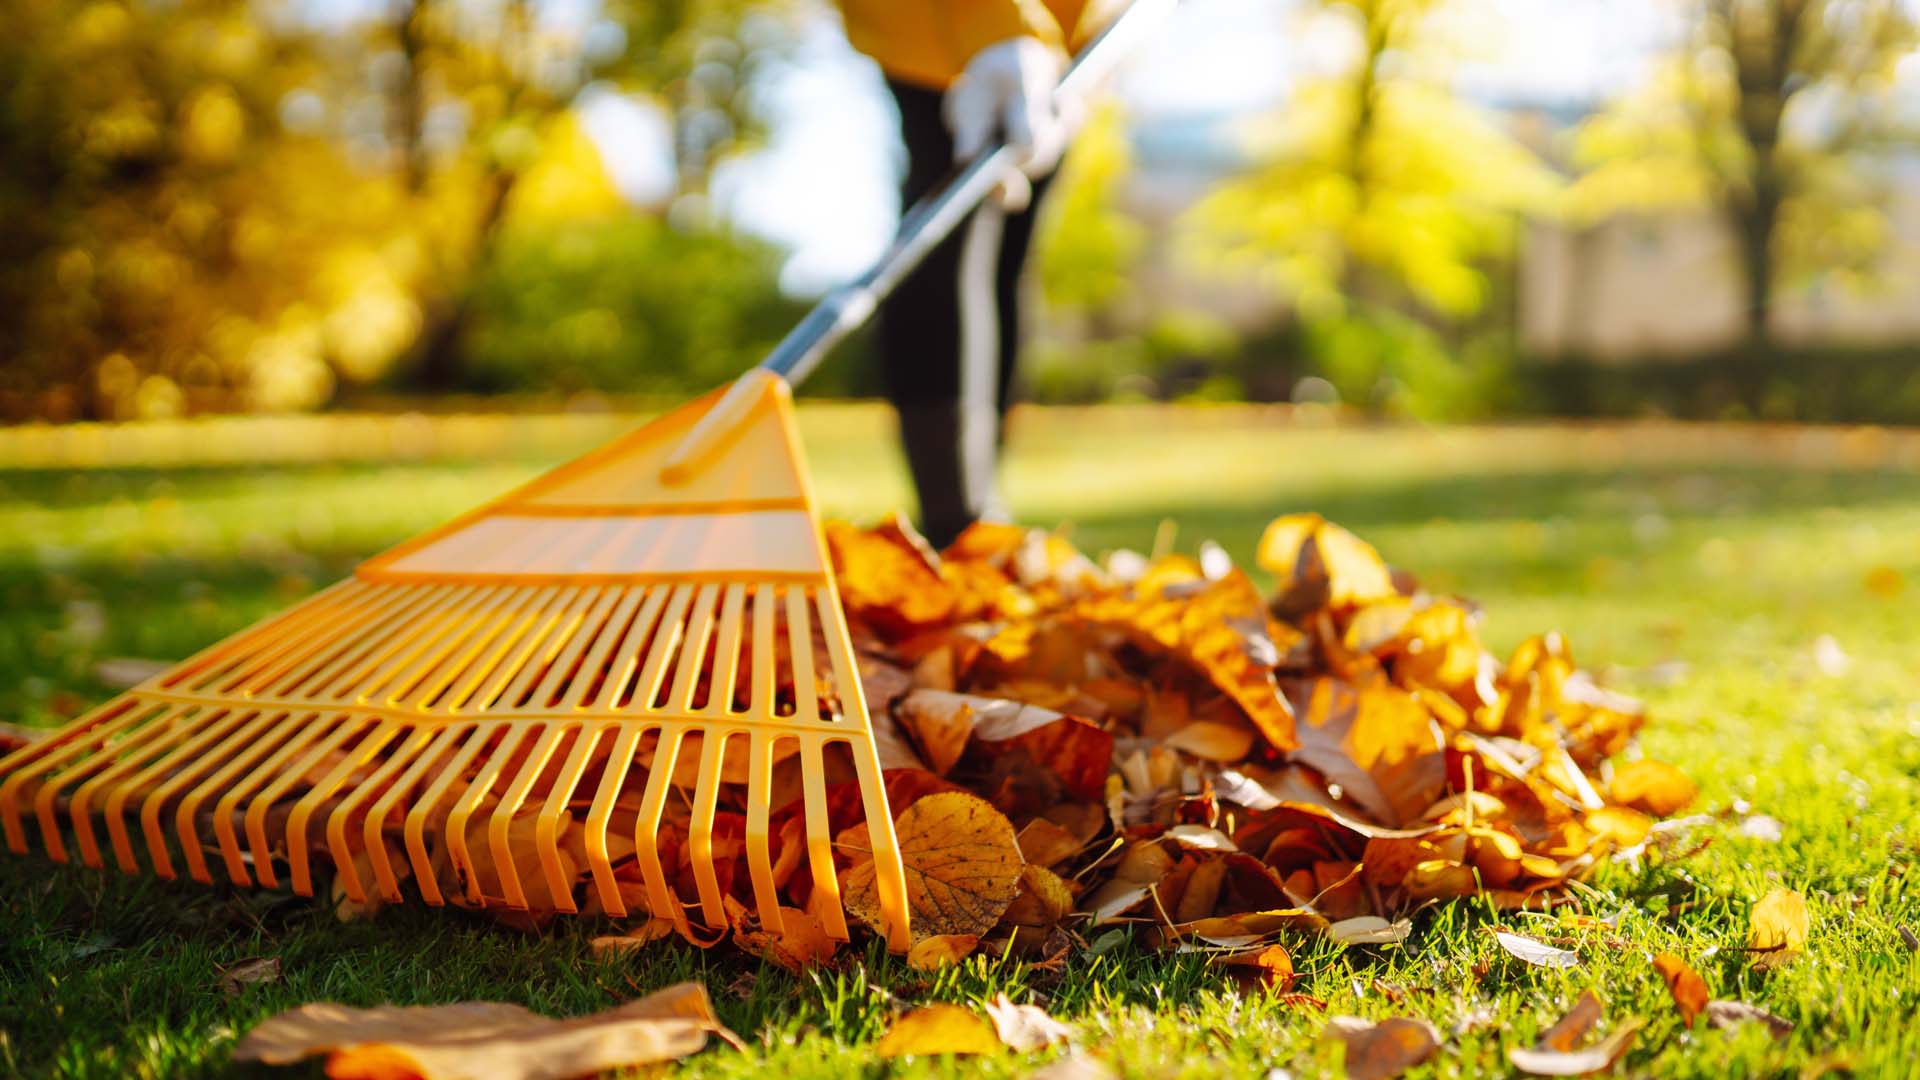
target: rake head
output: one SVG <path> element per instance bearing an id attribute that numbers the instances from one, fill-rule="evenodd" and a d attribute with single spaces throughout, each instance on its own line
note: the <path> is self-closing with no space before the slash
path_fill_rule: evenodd
<path id="1" fill-rule="evenodd" d="M 739 424 L 679 483 L 662 483 L 662 464 L 715 398 L 701 399 L 468 515 L 366 562 L 348 579 L 156 676 L 0 763 L 0 827 L 11 852 L 27 852 L 30 831 L 52 859 L 103 867 L 102 832 L 119 869 L 213 882 L 215 863 L 230 882 L 313 893 L 315 861 L 327 861 L 347 898 L 570 912 L 651 913 L 689 933 L 692 917 L 714 932 L 730 925 L 728 907 L 756 911 L 762 927 L 780 932 L 783 894 L 803 894 L 830 936 L 846 939 L 832 831 L 856 804 L 869 826 L 883 929 L 896 952 L 909 943 L 903 873 L 855 660 L 823 545 L 784 382 L 765 379 Z"/>

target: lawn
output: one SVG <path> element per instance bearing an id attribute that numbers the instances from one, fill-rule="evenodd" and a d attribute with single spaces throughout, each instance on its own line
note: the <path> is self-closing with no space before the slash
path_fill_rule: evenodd
<path id="1" fill-rule="evenodd" d="M 1441 1055 L 1408 1076 L 1509 1074 L 1504 1048 L 1528 1044 L 1590 986 L 1607 998 L 1607 1028 L 1637 1016 L 1647 1021 L 1622 1070 L 1635 1075 L 1790 1075 L 1844 1067 L 1859 1075 L 1911 1076 L 1920 1057 L 1920 958 L 1901 929 L 1920 931 L 1920 891 L 1911 881 L 1920 831 L 1920 628 L 1910 616 L 1920 579 L 1920 438 L 1884 432 L 1649 425 L 1467 429 L 1328 427 L 1258 409 L 1141 409 L 1028 411 L 1014 430 L 1007 487 L 1023 521 L 1066 525 L 1083 549 L 1147 548 L 1169 518 L 1183 549 L 1213 538 L 1244 562 L 1270 516 L 1312 508 L 1350 527 L 1434 587 L 1477 598 L 1496 652 L 1542 629 L 1564 631 L 1584 664 L 1652 705 L 1647 753 L 1683 765 L 1700 784 L 1703 846 L 1681 861 L 1603 867 L 1581 907 L 1618 925 L 1568 930 L 1582 964 L 1567 970 L 1529 967 L 1499 951 L 1487 927 L 1535 922 L 1464 902 L 1423 912 L 1405 944 L 1347 948 L 1307 939 L 1292 943 L 1302 992 L 1327 1001 L 1329 1014 L 1427 1016 L 1448 1036 Z M 682 1067 L 689 1076 L 1027 1073 L 1037 1058 L 880 1064 L 870 1046 L 902 1002 L 979 1002 L 1003 991 L 1077 1025 L 1079 1044 L 1126 1076 L 1317 1075 L 1333 1063 L 1315 1008 L 1237 989 L 1199 957 L 1148 953 L 1114 931 L 1056 970 L 982 956 L 933 976 L 874 951 L 800 978 L 737 956 L 663 945 L 618 961 L 594 959 L 578 922 L 533 938 L 456 913 L 404 908 L 345 925 L 311 900 L 143 881 L 0 855 L 0 1073 L 100 1077 L 226 1074 L 233 1039 L 262 1017 L 301 1002 L 511 1000 L 554 1015 L 584 1014 L 680 979 L 703 979 L 750 1054 L 715 1045 Z M 0 718 L 50 725 L 107 695 L 94 669 L 104 657 L 177 658 L 347 572 L 356 560 L 492 495 L 619 426 L 603 416 L 546 421 L 527 439 L 509 422 L 400 448 L 398 462 L 352 438 L 300 455 L 283 446 L 343 422 L 319 419 L 274 434 L 218 424 L 172 432 L 165 467 L 141 467 L 135 440 L 95 442 L 75 468 L 13 431 L 0 435 Z M 864 519 L 902 504 L 907 491 L 883 411 L 865 406 L 809 406 L 802 424 L 827 512 Z M 1659 950 L 1688 956 L 1718 996 L 1759 1004 L 1796 1024 L 1789 1036 L 1683 1028 L 1648 957 Z M 1805 893 L 1814 919 L 1808 954 L 1779 971 L 1754 972 L 1743 953 L 1748 907 L 1776 885 Z M 223 992 L 220 968 L 262 954 L 281 958 L 283 980 Z M 1782 824 L 1777 841 L 1740 828 L 1757 813 Z"/>

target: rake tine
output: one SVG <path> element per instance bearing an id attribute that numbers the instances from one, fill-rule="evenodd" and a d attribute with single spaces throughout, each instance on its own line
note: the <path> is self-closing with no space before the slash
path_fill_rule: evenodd
<path id="1" fill-rule="evenodd" d="M 728 924 L 712 858 L 712 837 L 723 763 L 729 736 L 725 731 L 709 728 L 701 733 L 702 746 L 697 773 L 697 783 L 689 830 L 689 852 L 704 922 L 712 929 L 724 929 Z"/>
<path id="2" fill-rule="evenodd" d="M 325 838 L 337 878 L 351 901 L 364 902 L 367 897 L 348 844 L 348 829 L 352 813 L 377 792 L 384 791 L 394 776 L 407 766 L 436 736 L 436 731 L 418 727 L 407 735 L 406 740 L 362 783 L 355 786 L 327 816 L 324 828 Z M 384 844 L 378 830 L 378 820 L 374 819 L 375 828 L 363 831 L 369 863 L 376 857 L 384 859 Z M 297 826 L 290 818 L 289 833 L 304 841 L 306 819 L 301 817 Z M 294 875 L 296 893 L 305 868 L 304 853 L 296 864 Z M 395 734 L 401 731 L 396 725 Z"/>
<path id="3" fill-rule="evenodd" d="M 644 683 L 648 672 L 656 666 L 655 655 L 661 651 L 657 646 L 649 648 L 649 656 L 643 665 L 638 652 L 654 638 L 663 610 L 675 590 L 663 587 L 635 587 L 610 621 L 608 631 L 583 663 L 583 671 L 604 672 L 598 689 L 586 682 L 566 692 L 558 707 L 573 710 L 591 708 L 603 711 L 615 711 L 631 688 L 634 709 L 643 709 L 649 699 L 641 696 L 641 685 L 632 681 L 637 669 Z"/>
<path id="4" fill-rule="evenodd" d="M 244 819 L 245 829 L 254 858 L 254 874 L 259 883 L 267 887 L 278 887 L 278 882 L 266 828 L 266 817 L 275 803 L 307 774 L 356 735 L 363 733 L 371 721 L 349 715 L 341 715 L 331 732 L 292 766 L 280 774 L 251 800 Z M 290 859 L 300 850 L 301 868 L 304 873 L 304 838 L 297 844 L 290 828 L 287 836 Z"/>
<path id="5" fill-rule="evenodd" d="M 153 859 L 155 874 L 171 881 L 175 875 L 167 849 L 166 837 L 160 820 L 165 804 L 209 771 L 219 768 L 258 744 L 270 721 L 256 710 L 237 714 L 242 723 L 214 750 L 180 771 L 154 791 L 141 805 L 140 816 L 141 830 Z M 184 830 L 181 835 L 183 854 L 187 854 L 191 866 L 197 845 L 197 836 Z M 192 811 L 186 815 L 190 821 Z"/>
<path id="6" fill-rule="evenodd" d="M 307 713 L 296 727 L 291 737 L 257 768 L 242 777 L 216 803 L 214 811 L 214 831 L 229 878 L 233 883 L 244 886 L 252 883 L 235 829 L 234 821 L 240 802 L 257 787 L 284 773 L 287 763 L 320 739 L 327 728 L 317 713 Z"/>
<path id="7" fill-rule="evenodd" d="M 733 705 L 740 664 L 740 641 L 744 623 L 743 614 L 746 591 L 743 586 L 735 584 L 725 588 L 720 620 L 714 644 L 714 654 L 709 675 L 707 703 L 703 713 L 717 717 L 736 715 Z"/>
<path id="8" fill-rule="evenodd" d="M 638 725 L 624 724 L 619 727 L 605 765 L 601 783 L 589 812 L 585 828 L 585 844 L 589 864 L 603 908 L 613 917 L 625 917 L 627 910 L 613 873 L 607 847 L 608 824 L 631 764 L 640 735 Z"/>
<path id="9" fill-rule="evenodd" d="M 224 695 L 254 695 L 266 690 L 290 671 L 343 638 L 343 634 L 380 619 L 387 609 L 401 608 L 413 598 L 403 594 L 377 595 L 371 612 L 355 602 L 355 598 L 371 590 L 371 586 L 348 579 L 356 588 L 334 595 L 331 590 L 316 597 L 309 605 L 303 605 L 272 625 L 276 639 L 269 648 L 241 656 L 240 661 L 217 672 L 217 692 Z M 196 679 L 196 689 L 208 681 Z"/>
<path id="10" fill-rule="evenodd" d="M 582 698 L 597 689 L 593 684 L 594 676 L 605 668 L 607 657 L 633 620 L 633 612 L 648 591 L 642 588 L 608 589 L 601 605 L 611 605 L 590 641 L 584 634 L 579 643 L 586 647 L 577 667 L 577 677 L 563 681 L 561 672 L 573 663 L 571 654 L 564 654 L 546 680 L 537 688 L 531 701 L 535 706 L 577 710 L 583 706 Z"/>
<path id="11" fill-rule="evenodd" d="M 776 935 L 785 932 L 776 885 L 773 879 L 769 839 L 769 818 L 771 787 L 773 735 L 756 731 L 750 737 L 745 848 L 761 924 L 764 929 Z"/>
<path id="12" fill-rule="evenodd" d="M 623 659 L 630 663 L 635 650 L 645 646 L 648 654 L 631 692 L 630 701 L 635 711 L 652 712 L 659 697 L 668 663 L 680 649 L 685 629 L 686 614 L 694 595 L 692 586 L 680 585 L 674 587 L 669 594 L 656 593 L 655 598 L 649 601 L 647 615 L 655 609 L 663 595 L 671 598 L 665 600 L 666 608 L 645 639 L 632 635 L 631 644 L 622 646 Z M 619 699 L 616 695 L 605 698 L 604 707 L 611 707 Z"/>
<path id="13" fill-rule="evenodd" d="M 395 588 L 397 604 L 381 606 L 370 612 L 366 624 L 372 627 L 362 638 L 344 635 L 340 640 L 322 642 L 315 648 L 295 658 L 283 673 L 276 673 L 268 691 L 272 695 L 325 697 L 324 690 L 335 682 L 346 668 L 358 664 L 362 673 L 370 669 L 385 648 L 404 638 L 408 628 L 447 604 L 459 599 L 461 591 L 456 585 Z"/>
<path id="14" fill-rule="evenodd" d="M 29 763 L 11 774 L 0 786 L 0 821 L 4 826 L 9 849 L 19 855 L 28 851 L 21 816 L 21 798 L 26 785 L 35 778 L 51 772 L 67 761 L 96 752 L 105 742 L 151 714 L 146 705 L 134 703 L 117 714 L 102 717 L 100 722 L 77 730 L 68 737 L 30 745 L 19 754 Z M 51 818 L 51 800 L 43 814 L 40 810 L 39 791 L 35 791 L 35 807 L 48 857 L 58 862 L 66 862 L 66 857 L 56 821 Z M 14 757 L 5 760 L 12 765 Z"/>
<path id="15" fill-rule="evenodd" d="M 570 818 L 569 807 L 573 793 L 589 763 L 590 755 L 608 728 L 598 725 L 578 727 L 572 750 L 563 763 L 545 803 L 537 816 L 535 830 L 535 846 L 550 894 L 557 909 L 570 914 L 578 911 L 573 898 L 573 883 L 561 865 L 558 832 L 561 819 Z"/>
<path id="16" fill-rule="evenodd" d="M 405 774 L 393 783 L 369 810 L 363 822 L 363 832 L 376 885 L 382 898 L 393 903 L 402 899 L 398 881 L 382 838 L 382 832 L 394 809 L 421 780 L 453 743 L 470 729 L 449 725 L 436 731 L 430 744 L 418 754 Z"/>
<path id="17" fill-rule="evenodd" d="M 139 867 L 133 853 L 125 817 L 126 805 L 129 799 L 173 770 L 198 757 L 204 761 L 207 747 L 222 740 L 244 721 L 245 714 L 228 713 L 223 710 L 207 718 L 209 729 L 186 740 L 135 775 L 114 786 L 102 806 L 110 843 L 118 867 L 126 874 L 138 874 Z M 171 878 L 170 861 L 163 842 L 160 846 L 149 845 L 149 853 L 157 875 Z M 142 798 L 143 807 L 162 793 L 156 788 Z"/>
<path id="18" fill-rule="evenodd" d="M 545 591 L 530 586 L 513 589 L 501 602 L 470 609 L 474 616 L 448 620 L 448 625 L 426 635 L 411 649 L 396 657 L 375 674 L 355 700 L 365 703 L 377 702 L 390 708 L 404 708 L 417 689 L 428 700 L 503 634 L 509 647 L 517 629 L 537 614 L 545 598 Z"/>
<path id="19" fill-rule="evenodd" d="M 787 591 L 788 642 L 793 672 L 794 698 L 794 710 L 792 718 L 796 723 L 809 723 L 819 720 L 819 705 L 811 642 L 811 625 L 804 588 L 794 587 Z"/>
<path id="20" fill-rule="evenodd" d="M 882 912 L 886 918 L 889 948 L 896 952 L 905 952 L 911 944 L 908 920 L 910 910 L 906 893 L 905 875 L 876 750 L 870 738 L 863 737 L 849 742 L 862 794 Z"/>
<path id="21" fill-rule="evenodd" d="M 680 724 L 662 724 L 637 823 L 635 837 L 636 857 L 647 887 L 652 916 L 671 918 L 683 936 L 690 936 L 684 911 L 678 900 L 667 887 L 658 849 L 658 831 L 666 797 L 684 732 Z"/>
<path id="22" fill-rule="evenodd" d="M 545 769 L 559 741 L 572 728 L 556 725 L 540 725 L 538 738 L 521 769 L 491 813 L 488 830 L 489 844 L 507 905 L 516 910 L 526 910 L 528 905 L 509 841 L 512 821 L 531 788 Z"/>
<path id="23" fill-rule="evenodd" d="M 461 670 L 468 672 L 457 688 L 444 694 L 445 706 L 456 709 L 468 701 L 473 711 L 487 711 L 501 697 L 503 688 L 527 668 L 528 661 L 569 604 L 565 592 L 557 587 L 548 587 L 535 593 L 520 612 L 502 625 L 494 641 L 477 644 L 470 652 L 443 665 L 450 670 L 448 685 Z M 423 705 L 434 698 L 433 694 L 415 693 L 407 696 Z M 489 653 L 483 658 L 476 659 L 484 649 Z"/>
<path id="24" fill-rule="evenodd" d="M 499 723 L 478 723 L 467 730 L 465 742 L 407 814 L 403 829 L 403 838 L 423 900 L 430 905 L 437 906 L 445 902 L 439 887 L 424 837 L 427 821 L 449 789 L 464 773 L 474 759 L 503 725 Z M 454 839 L 451 827 L 443 823 L 442 843 L 450 858 Z"/>
<path id="25" fill-rule="evenodd" d="M 603 624 L 605 615 L 615 600 L 614 591 L 591 586 L 570 606 L 561 627 L 552 634 L 546 655 L 540 663 L 529 663 L 501 698 L 507 708 L 518 711 L 526 707 L 521 703 L 545 702 L 550 701 L 560 681 L 574 672 L 576 661 Z M 530 689 L 526 685 L 539 675 L 539 683 Z"/>
<path id="26" fill-rule="evenodd" d="M 186 737 L 186 729 L 173 725 L 172 721 L 188 710 L 189 706 L 177 705 L 165 710 L 134 734 L 83 763 L 85 770 L 104 765 L 100 772 L 79 784 L 71 796 L 68 812 L 83 865 L 97 869 L 103 865 L 93 828 L 90 810 L 95 795 L 104 786 L 137 769 Z M 43 786 L 38 799 L 51 817 L 56 790 L 70 778 L 64 773 L 58 780 Z M 110 756 L 117 752 L 125 752 L 116 760 Z"/>
<path id="27" fill-rule="evenodd" d="M 446 829 L 449 858 L 453 866 L 465 879 L 467 899 L 474 904 L 483 903 L 484 894 L 477 869 L 471 860 L 466 834 L 467 822 L 483 798 L 490 792 L 526 733 L 527 727 L 507 722 L 500 743 L 449 813 Z"/>
<path id="28" fill-rule="evenodd" d="M 670 695 L 668 708 L 682 714 L 692 711 L 692 700 L 698 688 L 714 622 L 714 610 L 719 591 L 717 584 L 699 585 L 693 610 L 688 622 Z"/>
<path id="29" fill-rule="evenodd" d="M 811 734 L 800 737 L 805 810 L 809 857 L 815 889 L 826 897 L 827 903 L 812 905 L 820 913 L 827 935 L 838 940 L 849 940 L 850 936 L 844 919 L 834 863 L 830 825 L 824 788 L 823 737 Z"/>
<path id="30" fill-rule="evenodd" d="M 255 761 L 272 753 L 287 740 L 298 737 L 300 729 L 292 714 L 283 711 L 273 714 L 260 734 L 243 752 L 182 797 L 175 813 L 176 828 L 180 835 L 190 877 L 204 884 L 213 884 L 212 875 L 206 861 L 197 827 L 199 806 L 216 791 L 221 791 L 244 770 L 252 769 Z M 229 850 L 231 809 L 225 811 L 229 825 L 227 841 L 221 842 L 223 851 Z M 220 832 L 221 812 L 211 814 L 217 837 Z M 259 776 L 257 771 L 247 775 Z"/>

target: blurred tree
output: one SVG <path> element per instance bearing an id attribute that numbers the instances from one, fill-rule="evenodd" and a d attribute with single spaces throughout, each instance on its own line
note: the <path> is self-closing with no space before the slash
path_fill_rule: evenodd
<path id="1" fill-rule="evenodd" d="M 1441 320 L 1460 320 L 1480 310 L 1489 296 L 1488 264 L 1511 259 L 1521 213 L 1548 208 L 1559 183 L 1552 172 L 1485 113 L 1456 97 L 1449 88 L 1452 54 L 1445 37 L 1430 31 L 1436 0 L 1321 0 L 1309 15 L 1350 40 L 1346 62 L 1301 82 L 1287 104 L 1252 130 L 1256 167 L 1220 187 L 1193 210 L 1192 250 L 1215 269 L 1258 273 L 1282 291 L 1309 331 L 1304 340 L 1337 343 L 1347 352 L 1325 373 L 1349 399 L 1371 400 L 1396 358 L 1414 354 L 1399 343 L 1414 323 L 1387 313 L 1407 307 Z M 1369 336 L 1339 323 L 1391 322 L 1391 333 Z M 1375 338 L 1376 349 L 1355 348 Z"/>
<path id="2" fill-rule="evenodd" d="M 305 408 L 327 401 L 337 380 L 369 381 L 412 356 L 428 384 L 454 385 L 475 282 L 512 220 L 530 227 L 625 209 L 572 108 L 585 87 L 605 85 L 649 95 L 672 119 L 680 190 L 699 192 L 715 159 L 753 134 L 745 78 L 758 52 L 735 41 L 751 12 L 780 0 L 614 0 L 585 6 L 517 0 L 407 0 L 345 16 L 295 0 L 13 0 L 0 6 L 0 417 L 131 417 L 220 408 Z M 778 23 L 762 22 L 759 46 L 778 37 Z"/>
<path id="3" fill-rule="evenodd" d="M 1901 141 L 1893 82 L 1895 64 L 1917 43 L 1913 9 L 1902 0 L 1687 0 L 1687 34 L 1645 87 L 1589 120 L 1578 133 L 1577 154 L 1586 171 L 1569 194 L 1576 219 L 1591 221 L 1620 210 L 1712 206 L 1726 221 L 1738 249 L 1748 346 L 1761 352 L 1772 348 L 1770 314 L 1776 289 L 1792 278 L 1827 270 L 1854 274 L 1869 268 L 1884 239 L 1883 192 L 1872 160 Z"/>

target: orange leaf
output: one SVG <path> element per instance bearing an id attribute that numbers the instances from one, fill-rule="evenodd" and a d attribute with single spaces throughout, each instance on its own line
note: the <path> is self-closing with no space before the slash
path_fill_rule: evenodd
<path id="1" fill-rule="evenodd" d="M 875 1046 L 876 1055 L 883 1059 L 933 1055 L 976 1055 L 997 1053 L 1003 1046 L 994 1028 L 972 1011 L 958 1005 L 934 1004 L 914 1009 L 898 1019 Z"/>
<path id="2" fill-rule="evenodd" d="M 1614 802 L 1660 817 L 1671 816 L 1696 798 L 1697 790 L 1691 780 L 1675 766 L 1656 761 L 1644 760 L 1622 764 L 1616 768 L 1610 787 Z"/>
<path id="3" fill-rule="evenodd" d="M 956 791 L 923 796 L 898 817 L 896 831 L 904 865 L 912 932 L 915 940 L 934 935 L 983 935 L 997 923 L 1019 892 L 1023 863 L 1012 826 L 1002 814 L 977 796 Z M 869 851 L 852 851 L 855 863 L 840 875 L 847 910 L 877 930 L 884 927 L 873 860 Z"/>
<path id="4" fill-rule="evenodd" d="M 1695 1019 L 1706 1006 L 1711 996 L 1709 989 L 1701 976 L 1678 955 L 1663 952 L 1656 955 L 1653 960 L 1654 966 L 1666 982 L 1671 996 L 1686 1025 L 1691 1027 Z"/>

